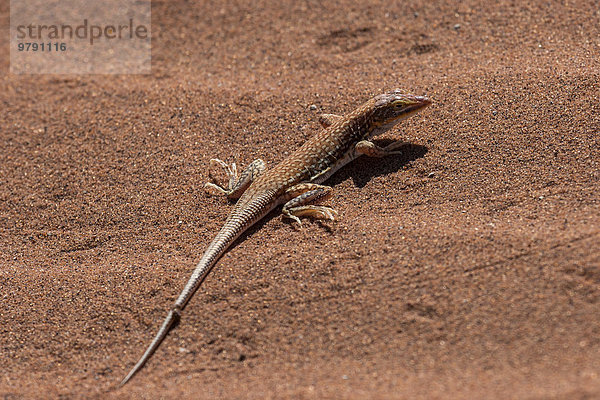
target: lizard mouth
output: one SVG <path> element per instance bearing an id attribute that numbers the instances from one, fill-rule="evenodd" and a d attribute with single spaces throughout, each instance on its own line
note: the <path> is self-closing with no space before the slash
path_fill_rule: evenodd
<path id="1" fill-rule="evenodd" d="M 413 96 L 412 100 L 414 101 L 412 103 L 409 107 L 407 111 L 409 111 L 409 112 L 418 110 L 428 106 L 432 103 L 430 99 L 425 96 Z"/>
<path id="2" fill-rule="evenodd" d="M 376 123 L 376 127 L 383 129 L 388 129 L 397 123 L 411 116 L 432 103 L 427 97 L 423 96 L 410 96 L 408 104 L 405 105 L 401 112 L 379 123 Z"/>
<path id="3" fill-rule="evenodd" d="M 411 96 L 411 102 L 407 105 L 403 111 L 398 117 L 400 119 L 404 119 L 410 116 L 424 108 L 432 104 L 432 101 L 428 98 L 424 96 Z"/>
<path id="4" fill-rule="evenodd" d="M 397 122 L 407 118 L 426 107 L 433 103 L 426 96 L 410 96 L 407 103 L 400 113 L 394 116 L 385 122 L 386 124 L 391 123 Z"/>

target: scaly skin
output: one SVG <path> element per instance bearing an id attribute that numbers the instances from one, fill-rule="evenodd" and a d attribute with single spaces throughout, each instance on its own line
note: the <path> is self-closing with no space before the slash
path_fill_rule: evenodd
<path id="1" fill-rule="evenodd" d="M 368 140 L 386 131 L 400 121 L 429 105 L 430 101 L 425 97 L 411 95 L 395 90 L 372 98 L 352 112 L 344 116 L 326 114 L 321 117 L 322 130 L 274 168 L 264 172 L 264 163 L 257 159 L 238 178 L 235 163 L 231 168 L 219 160 L 211 160 L 227 169 L 230 179 L 228 189 L 212 183 L 206 184 L 232 198 L 240 198 L 221 229 L 204 253 L 183 290 L 172 307 L 154 339 L 140 359 L 120 384 L 125 385 L 144 365 L 180 318 L 180 314 L 217 261 L 241 234 L 277 207 L 283 204 L 283 215 L 300 223 L 299 216 L 309 216 L 315 218 L 334 219 L 335 210 L 318 204 L 331 195 L 331 187 L 319 185 L 340 168 L 362 155 L 377 157 L 401 153 L 395 150 L 403 144 L 398 141 L 382 149 Z"/>

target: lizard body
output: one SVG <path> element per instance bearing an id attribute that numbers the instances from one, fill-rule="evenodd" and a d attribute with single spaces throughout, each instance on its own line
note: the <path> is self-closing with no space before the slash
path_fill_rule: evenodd
<path id="1" fill-rule="evenodd" d="M 235 163 L 230 167 L 219 159 L 210 161 L 225 168 L 230 178 L 228 189 L 213 183 L 206 183 L 229 197 L 238 200 L 221 229 L 206 250 L 149 347 L 121 383 L 125 384 L 142 368 L 180 318 L 180 314 L 217 261 L 242 233 L 277 207 L 283 204 L 282 215 L 298 222 L 300 216 L 327 219 L 334 219 L 335 210 L 318 204 L 331 195 L 332 188 L 320 185 L 343 166 L 362 155 L 377 157 L 400 153 L 397 149 L 404 143 L 396 141 L 383 149 L 368 140 L 388 130 L 398 122 L 417 112 L 431 103 L 426 97 L 410 95 L 396 90 L 376 96 L 345 116 L 325 114 L 320 121 L 324 128 L 274 168 L 266 171 L 263 160 L 256 160 L 238 177 Z"/>

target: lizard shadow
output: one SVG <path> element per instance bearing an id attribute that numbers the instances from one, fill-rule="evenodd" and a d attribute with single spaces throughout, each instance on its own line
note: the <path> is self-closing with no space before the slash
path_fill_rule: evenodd
<path id="1" fill-rule="evenodd" d="M 350 164 L 337 171 L 326 183 L 332 186 L 337 185 L 349 178 L 353 178 L 353 184 L 360 188 L 364 187 L 372 178 L 385 175 L 396 172 L 409 163 L 424 156 L 428 151 L 428 147 L 410 143 L 406 143 L 399 149 L 403 153 L 382 158 L 371 158 L 364 156 L 359 158 Z M 280 207 L 270 213 L 251 227 L 236 240 L 231 247 L 231 250 L 247 238 L 252 235 L 270 221 L 275 218 L 280 218 Z M 315 223 L 330 233 L 335 232 L 328 221 L 315 220 Z M 386 139 L 373 141 L 378 145 L 383 147 L 395 141 Z M 284 219 L 284 224 L 294 225 L 295 224 L 292 220 Z"/>
<path id="2" fill-rule="evenodd" d="M 331 186 L 337 185 L 349 178 L 352 178 L 354 185 L 362 189 L 369 181 L 375 177 L 386 175 L 396 172 L 411 162 L 422 157 L 428 152 L 428 147 L 410 143 L 405 143 L 400 149 L 403 154 L 388 156 L 381 158 L 376 158 L 363 156 L 359 158 L 333 175 L 328 182 Z M 384 147 L 393 142 L 393 140 L 375 140 L 374 142 L 379 146 Z"/>

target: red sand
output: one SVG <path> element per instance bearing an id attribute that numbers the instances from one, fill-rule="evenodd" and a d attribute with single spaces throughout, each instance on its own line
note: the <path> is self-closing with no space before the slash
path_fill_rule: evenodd
<path id="1" fill-rule="evenodd" d="M 0 398 L 229 398 L 600 399 L 600 100 L 600 28 L 597 2 L 485 2 L 353 2 L 337 7 L 307 1 L 238 3 L 215 8 L 192 2 L 153 2 L 153 74 L 145 76 L 9 76 L 7 29 L 3 29 L 0 129 L 0 344 Z M 411 142 L 407 156 L 360 160 L 337 173 L 329 182 L 336 188 L 331 204 L 340 214 L 334 223 L 306 222 L 301 230 L 273 215 L 250 232 L 220 262 L 185 311 L 181 322 L 138 376 L 122 390 L 114 388 L 143 351 L 231 206 L 222 198 L 204 193 L 209 158 L 218 157 L 246 165 L 258 156 L 273 166 L 318 130 L 318 112 L 345 113 L 372 95 L 397 87 L 430 96 L 435 104 L 386 136 Z M 4 28 L 8 25 L 8 1 L 0 7 Z"/>

